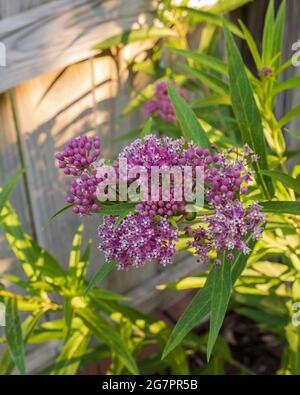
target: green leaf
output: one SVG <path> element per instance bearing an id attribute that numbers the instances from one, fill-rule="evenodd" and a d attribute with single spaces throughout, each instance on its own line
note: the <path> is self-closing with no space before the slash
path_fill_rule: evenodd
<path id="1" fill-rule="evenodd" d="M 25 274 L 30 278 L 36 280 L 41 277 L 42 274 L 53 278 L 56 277 L 64 277 L 66 273 L 64 269 L 59 264 L 56 259 L 34 241 L 29 235 L 25 234 L 18 217 L 15 211 L 14 211 L 8 202 L 3 209 L 4 218 L 2 222 L 2 226 L 5 232 L 6 239 L 15 255 L 21 264 Z"/>
<path id="2" fill-rule="evenodd" d="M 144 125 L 142 130 L 141 133 L 141 138 L 143 138 L 147 135 L 151 133 L 152 125 L 152 123 L 153 121 L 151 116 L 150 118 L 148 118 Z"/>
<path id="3" fill-rule="evenodd" d="M 185 136 L 188 141 L 192 141 L 196 144 L 202 147 L 210 147 L 210 143 L 206 133 L 200 124 L 195 115 L 186 102 L 174 88 L 168 83 L 168 90 L 171 101 L 178 120 L 182 130 L 183 135 Z"/>
<path id="4" fill-rule="evenodd" d="M 221 79 L 211 74 L 194 68 L 185 64 L 179 63 L 179 66 L 185 70 L 194 77 L 196 78 L 212 90 L 218 94 L 223 95 L 229 95 L 229 87 L 227 83 Z"/>
<path id="5" fill-rule="evenodd" d="M 248 29 L 240 19 L 239 22 L 239 23 L 241 27 L 246 41 L 248 45 L 250 51 L 254 60 L 256 66 L 258 70 L 262 67 L 262 61 L 258 50 L 255 42 L 251 34 Z"/>
<path id="6" fill-rule="evenodd" d="M 226 313 L 231 294 L 232 285 L 231 272 L 232 269 L 231 262 L 227 262 L 225 252 L 221 266 L 215 266 L 213 273 L 211 303 L 210 325 L 208 341 L 207 350 L 207 358 L 209 362 L 212 350 L 217 338 Z"/>
<path id="7" fill-rule="evenodd" d="M 90 281 L 84 293 L 85 296 L 89 294 L 96 286 L 97 285 L 102 282 L 105 278 L 112 270 L 116 268 L 116 262 L 112 261 L 111 262 L 103 263 L 95 274 Z"/>
<path id="8" fill-rule="evenodd" d="M 61 353 L 57 359 L 55 364 L 51 370 L 50 375 L 73 375 L 77 372 L 80 365 L 81 359 L 85 352 L 90 338 L 89 332 L 87 328 L 81 325 L 81 328 L 75 331 L 65 344 L 63 345 Z"/>
<path id="9" fill-rule="evenodd" d="M 208 315 L 211 309 L 211 299 L 214 277 L 215 265 L 209 273 L 204 287 L 200 289 L 190 304 L 179 319 L 172 332 L 165 347 L 162 358 L 165 358 L 185 337 L 198 323 Z M 232 270 L 232 287 L 245 267 L 249 256 L 239 252 L 234 254 L 235 256 L 231 264 Z M 250 235 L 246 240 L 250 248 L 253 248 L 254 242 L 250 240 Z"/>
<path id="10" fill-rule="evenodd" d="M 80 251 L 82 239 L 82 236 L 84 228 L 83 224 L 81 224 L 78 228 L 78 229 L 73 239 L 72 246 L 69 259 L 69 272 L 71 276 L 75 278 L 76 276 L 80 261 Z"/>
<path id="11" fill-rule="evenodd" d="M 287 187 L 294 190 L 296 193 L 300 194 L 300 182 L 296 180 L 296 179 L 288 175 L 281 172 L 275 171 L 270 171 L 264 170 L 266 171 L 261 171 L 261 173 L 267 175 L 280 181 L 281 182 Z"/>
<path id="12" fill-rule="evenodd" d="M 117 137 L 112 139 L 112 142 L 115 143 L 132 139 L 133 138 L 138 138 L 140 136 L 141 130 L 142 129 L 134 129 Z"/>
<path id="13" fill-rule="evenodd" d="M 14 176 L 10 178 L 8 182 L 6 183 L 2 189 L 2 191 L 0 188 L 0 215 L 10 195 L 17 183 L 19 179 L 24 172 L 24 169 L 20 169 Z"/>
<path id="14" fill-rule="evenodd" d="M 143 28 L 132 30 L 128 30 L 126 31 L 111 37 L 99 43 L 92 47 L 92 49 L 97 50 L 102 50 L 110 48 L 121 44 L 124 45 L 131 43 L 148 39 L 157 39 L 169 37 L 176 37 L 176 33 L 174 30 L 164 27 L 143 27 Z"/>
<path id="15" fill-rule="evenodd" d="M 129 102 L 129 103 L 122 112 L 122 116 L 126 116 L 133 111 L 138 109 L 148 100 L 153 96 L 153 90 L 156 83 L 160 81 L 161 80 L 157 80 L 155 83 L 149 84 L 143 89 L 138 92 Z"/>
<path id="16" fill-rule="evenodd" d="M 297 88 L 300 88 L 300 76 L 296 76 L 292 78 L 291 78 L 288 80 L 281 83 L 274 88 L 272 94 L 275 95 L 276 95 L 286 90 Z"/>
<path id="17" fill-rule="evenodd" d="M 182 6 L 180 7 L 176 7 L 176 8 L 185 12 L 189 14 L 188 15 L 192 17 L 195 23 L 197 24 L 201 22 L 207 22 L 211 24 L 215 25 L 219 27 L 222 27 L 223 23 L 223 17 L 207 11 Z M 243 38 L 243 34 L 240 30 L 236 25 L 232 23 L 228 23 L 229 30 L 238 37 Z"/>
<path id="18" fill-rule="evenodd" d="M 128 347 L 123 340 L 112 324 L 108 322 L 95 311 L 91 309 L 85 308 L 77 309 L 77 313 L 82 319 L 86 325 L 99 340 L 107 344 L 115 354 L 117 358 L 121 361 L 132 374 L 139 374 L 138 368 L 134 359 L 128 349 Z"/>
<path id="19" fill-rule="evenodd" d="M 300 105 L 298 105 L 296 106 L 282 117 L 279 121 L 278 124 L 280 128 L 287 124 L 290 121 L 294 118 L 298 116 L 300 116 Z"/>
<path id="20" fill-rule="evenodd" d="M 22 329 L 24 345 L 29 342 L 31 335 L 37 324 L 43 315 L 45 311 L 44 310 L 40 310 L 35 312 L 31 315 L 26 318 L 22 324 Z M 11 374 L 14 368 L 15 364 L 13 359 L 12 358 L 9 348 L 6 348 L 2 356 L 2 358 L 0 362 L 0 375 L 7 375 Z"/>
<path id="21" fill-rule="evenodd" d="M 63 313 L 64 311 L 65 327 L 66 331 L 65 332 L 65 337 L 67 340 L 70 336 L 72 329 L 72 322 L 74 314 L 74 311 L 72 306 L 71 299 L 70 297 L 66 297 L 64 302 Z"/>
<path id="22" fill-rule="evenodd" d="M 55 213 L 48 219 L 43 227 L 43 230 L 47 228 L 47 227 L 53 219 L 54 219 L 62 213 L 67 210 L 74 206 L 73 202 L 72 204 L 69 204 L 60 209 Z"/>
<path id="23" fill-rule="evenodd" d="M 21 374 L 26 374 L 25 361 L 25 354 L 24 345 L 20 320 L 18 312 L 17 299 L 15 298 L 8 298 L 6 305 L 6 321 L 5 334 L 7 342 L 12 358 L 14 362 Z"/>
<path id="24" fill-rule="evenodd" d="M 121 215 L 124 211 L 128 213 L 135 210 L 135 207 L 137 203 L 127 202 L 129 203 L 117 203 L 106 206 L 102 206 L 98 212 L 100 214 L 106 215 L 110 215 L 114 216 L 117 215 Z"/>
<path id="25" fill-rule="evenodd" d="M 282 43 L 283 38 L 285 21 L 286 7 L 285 0 L 282 0 L 275 20 L 274 33 L 273 55 L 275 55 L 278 53 L 282 54 L 281 53 Z M 276 60 L 274 64 L 275 70 L 278 70 L 281 62 L 281 56 L 279 56 L 277 60 Z"/>
<path id="26" fill-rule="evenodd" d="M 201 99 L 196 99 L 190 102 L 191 107 L 194 109 L 206 108 L 219 106 L 222 105 L 227 105 L 227 106 L 231 105 L 230 97 L 226 95 L 212 95 L 214 96 L 209 96 L 205 98 Z"/>
<path id="27" fill-rule="evenodd" d="M 270 65 L 271 60 L 273 56 L 274 40 L 274 0 L 270 0 L 265 19 L 264 24 L 263 34 L 262 45 L 262 59 L 263 65 Z"/>
<path id="28" fill-rule="evenodd" d="M 262 210 L 263 212 L 267 212 L 279 214 L 285 214 L 300 215 L 300 202 L 296 201 L 271 201 L 267 202 L 260 202 L 260 204 L 263 208 Z"/>
<path id="29" fill-rule="evenodd" d="M 286 128 L 284 130 L 292 136 L 298 139 L 300 139 L 300 132 L 290 130 Z"/>
<path id="30" fill-rule="evenodd" d="M 194 51 L 185 50 L 172 47 L 168 47 L 171 51 L 183 56 L 188 59 L 191 59 L 195 61 L 204 66 L 206 66 L 222 74 L 223 74 L 227 75 L 228 73 L 227 65 L 221 60 L 218 58 L 205 54 Z"/>
<path id="31" fill-rule="evenodd" d="M 228 66 L 230 83 L 230 87 L 232 107 L 244 142 L 248 144 L 259 157 L 259 161 L 254 166 L 255 171 L 268 168 L 267 164 L 266 149 L 265 142 L 260 114 L 255 101 L 251 86 L 248 79 L 244 66 L 242 58 L 234 40 L 226 24 L 225 23 L 224 27 L 228 60 Z M 264 193 L 268 198 L 272 197 L 274 192 L 271 179 L 265 176 L 264 177 L 257 173 L 257 181 L 262 187 Z"/>
<path id="32" fill-rule="evenodd" d="M 208 276 L 207 280 L 203 289 L 199 290 L 195 297 L 184 312 L 175 326 L 169 338 L 166 346 L 163 352 L 162 360 L 184 339 L 184 338 L 198 323 L 208 315 L 210 311 L 212 286 L 212 270 Z"/>

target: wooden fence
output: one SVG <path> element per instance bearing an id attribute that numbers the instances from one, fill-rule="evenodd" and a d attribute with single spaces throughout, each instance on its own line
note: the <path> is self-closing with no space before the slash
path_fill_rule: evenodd
<path id="1" fill-rule="evenodd" d="M 56 167 L 54 158 L 55 152 L 61 149 L 69 138 L 85 133 L 97 134 L 102 137 L 105 157 L 113 157 L 119 147 L 111 142 L 113 138 L 140 125 L 141 121 L 139 114 L 121 119 L 120 114 L 131 96 L 130 79 L 126 59 L 141 49 L 140 45 L 127 48 L 125 55 L 122 50 L 114 57 L 106 55 L 99 56 L 89 49 L 92 45 L 131 26 L 141 19 L 149 18 L 150 0 L 129 1 L 113 0 L 58 0 L 52 1 L 22 1 L 2 2 L 0 8 L 0 40 L 5 44 L 7 52 L 7 67 L 0 68 L 0 120 L 0 186 L 20 167 L 26 166 L 26 174 L 12 195 L 12 202 L 22 220 L 25 230 L 62 262 L 66 265 L 73 235 L 80 222 L 84 221 L 86 238 L 94 239 L 91 273 L 104 261 L 97 248 L 97 231 L 98 219 L 83 219 L 66 212 L 44 228 L 49 217 L 60 208 L 64 206 L 67 188 L 66 177 L 62 176 Z M 111 273 L 106 285 L 113 290 L 136 295 L 132 303 L 148 311 L 158 303 L 155 285 L 167 275 L 156 265 L 149 265 L 141 270 Z M 1 241 L 1 269 L 18 274 L 19 268 L 2 236 Z M 186 274 L 197 269 L 193 262 L 180 263 L 181 271 Z M 172 267 L 167 271 L 169 280 L 179 276 L 178 268 Z"/>

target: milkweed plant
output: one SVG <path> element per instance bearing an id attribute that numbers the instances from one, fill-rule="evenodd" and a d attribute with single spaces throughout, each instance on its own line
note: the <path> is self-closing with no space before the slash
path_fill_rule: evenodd
<path id="1" fill-rule="evenodd" d="M 285 1 L 281 2 L 277 12 L 270 0 L 264 23 L 261 54 L 248 30 L 241 20 L 238 25 L 224 19 L 222 14 L 233 9 L 225 2 L 214 5 L 207 11 L 162 1 L 153 16 L 160 24 L 147 28 L 143 27 L 108 39 L 95 46 L 96 50 L 110 50 L 112 46 L 122 47 L 151 38 L 155 42 L 153 46 L 128 63 L 134 75 L 146 75 L 151 81 L 142 89 L 138 89 L 123 112 L 123 117 L 138 110 L 146 117 L 143 127 L 123 134 L 117 142 L 127 140 L 115 159 L 104 158 L 101 137 L 88 135 L 72 138 L 56 156 L 58 166 L 65 176 L 68 187 L 67 206 L 60 210 L 71 209 L 74 215 L 99 218 L 96 243 L 105 260 L 98 271 L 87 286 L 93 303 L 97 303 L 97 283 L 113 270 L 139 270 L 142 266 L 161 264 L 167 269 L 178 253 L 192 254 L 199 275 L 180 279 L 170 284 L 160 284 L 162 289 L 199 289 L 173 329 L 164 331 L 162 361 L 170 361 L 174 352 L 186 344 L 193 328 L 209 316 L 209 332 L 205 344 L 208 361 L 218 348 L 219 334 L 226 312 L 229 308 L 253 320 L 279 338 L 285 346 L 278 374 L 300 374 L 300 330 L 295 319 L 295 305 L 300 299 L 300 213 L 299 150 L 287 151 L 285 137 L 300 139 L 299 134 L 284 127 L 300 113 L 299 105 L 279 118 L 275 112 L 277 95 L 300 86 L 298 76 L 282 82 L 282 73 L 292 65 L 292 59 L 282 62 L 281 51 L 285 20 Z M 244 62 L 234 36 L 245 41 L 253 58 L 254 68 L 250 69 Z M 187 34 L 200 23 L 203 27 L 198 48 L 191 50 Z M 135 372 L 136 365 L 121 343 L 123 352 L 121 360 L 130 372 Z M 94 326 L 91 311 L 82 310 L 81 318 L 89 330 Z M 224 34 L 225 56 L 217 45 Z M 109 311 L 109 301 L 98 304 Z"/>
<path id="2" fill-rule="evenodd" d="M 278 77 L 292 62 L 281 64 L 280 53 L 284 22 L 285 6 L 283 1 L 276 16 L 272 0 L 267 11 L 263 39 L 263 47 L 261 56 L 252 37 L 245 25 L 240 21 L 240 28 L 219 18 L 214 20 L 217 25 L 223 24 L 226 48 L 226 62 L 207 51 L 189 50 L 186 41 L 175 46 L 173 36 L 157 44 L 160 51 L 169 54 L 170 65 L 159 65 L 159 78 L 142 92 L 138 93 L 125 110 L 125 114 L 140 108 L 148 119 L 138 136 L 128 135 L 135 138 L 121 150 L 116 160 L 109 162 L 101 157 L 101 143 L 98 137 L 81 136 L 71 140 L 62 152 L 56 155 L 60 168 L 73 179 L 68 200 L 74 213 L 82 215 L 104 215 L 98 229 L 99 248 L 104 254 L 106 262 L 123 270 L 159 263 L 166 266 L 172 263 L 178 251 L 186 251 L 194 255 L 199 271 L 208 270 L 204 287 L 200 290 L 177 323 L 169 338 L 163 357 L 167 356 L 202 319 L 210 315 L 210 327 L 206 353 L 209 360 L 232 295 L 236 302 L 244 295 L 242 307 L 237 309 L 245 315 L 256 318 L 263 302 L 273 298 L 272 289 L 282 305 L 282 323 L 288 333 L 287 342 L 294 336 L 299 343 L 299 334 L 286 320 L 292 313 L 292 304 L 299 292 L 299 230 L 298 219 L 300 204 L 295 196 L 300 190 L 300 185 L 296 178 L 299 165 L 289 176 L 286 164 L 287 156 L 282 128 L 296 113 L 292 110 L 278 121 L 273 111 L 277 94 L 298 84 L 297 79 L 281 83 Z M 234 34 L 246 40 L 257 69 L 256 77 L 245 65 L 234 39 Z M 191 21 L 211 16 L 202 11 L 190 10 L 186 7 L 175 7 L 174 13 Z M 295 371 L 295 353 L 288 347 L 287 362 L 281 371 Z M 178 65 L 184 71 L 172 70 L 175 57 L 186 60 Z M 281 273 L 276 280 L 266 269 L 267 265 Z M 153 169 L 161 170 L 161 178 L 154 174 Z M 198 89 L 202 97 L 194 99 Z M 146 63 L 157 61 L 149 56 Z M 259 323 L 268 326 L 260 316 Z M 284 249 L 285 258 L 278 258 Z M 203 98 L 203 89 L 209 94 Z M 168 174 L 167 188 L 164 183 Z M 127 192 L 121 191 L 124 186 Z"/>

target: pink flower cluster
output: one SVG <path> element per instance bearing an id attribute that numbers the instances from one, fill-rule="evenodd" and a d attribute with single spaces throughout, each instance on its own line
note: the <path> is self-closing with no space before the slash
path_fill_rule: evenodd
<path id="1" fill-rule="evenodd" d="M 186 166 L 191 166 L 194 175 L 196 166 L 201 166 L 204 174 L 204 190 L 206 210 L 197 212 L 197 227 L 192 219 L 189 225 L 180 230 L 181 222 L 190 220 L 185 200 L 176 201 L 174 197 L 175 187 L 174 179 L 171 179 L 171 192 L 168 200 L 152 201 L 149 193 L 147 201 L 138 202 L 134 212 L 129 214 L 116 227 L 117 215 L 104 216 L 103 222 L 98 231 L 100 242 L 99 248 L 104 252 L 107 261 L 116 260 L 121 268 L 138 267 L 154 260 L 164 264 L 171 264 L 176 251 L 176 245 L 180 232 L 189 236 L 188 246 L 193 248 L 199 262 L 205 263 L 211 258 L 215 259 L 215 264 L 220 264 L 220 257 L 225 252 L 227 260 L 232 260 L 234 250 L 246 254 L 250 252 L 246 240 L 249 235 L 254 239 L 258 239 L 261 235 L 264 218 L 259 205 L 254 202 L 246 206 L 240 198 L 248 192 L 248 185 L 253 181 L 253 173 L 248 166 L 258 158 L 247 145 L 241 153 L 231 148 L 226 152 L 219 152 L 214 145 L 209 149 L 196 146 L 192 143 L 187 143 L 183 138 L 176 140 L 166 137 L 159 138 L 153 135 L 149 135 L 142 139 L 137 139 L 119 153 L 119 159 L 126 159 L 128 171 L 136 166 L 142 166 L 147 169 L 147 182 L 151 184 L 151 168 L 155 166 L 161 169 L 177 166 L 182 169 Z M 56 155 L 60 166 L 66 173 L 74 176 L 67 201 L 74 204 L 73 211 L 80 214 L 89 214 L 101 210 L 96 193 L 98 184 L 104 180 L 97 177 L 96 167 L 100 152 L 100 142 L 98 138 L 88 139 L 83 136 L 69 142 L 63 152 Z M 116 161 L 114 165 L 119 176 L 121 173 Z M 177 226 L 172 225 L 177 221 Z"/>
<path id="2" fill-rule="evenodd" d="M 99 182 L 96 169 L 94 165 L 99 158 L 101 145 L 100 138 L 96 136 L 96 137 L 89 138 L 86 136 L 81 136 L 71 139 L 65 146 L 63 151 L 56 154 L 56 158 L 58 161 L 59 168 L 63 169 L 64 174 L 73 176 L 74 178 L 69 191 L 70 193 L 66 200 L 69 204 L 73 204 L 73 212 L 77 214 L 90 214 L 98 210 L 100 206 L 97 202 L 96 189 Z"/>
<path id="3" fill-rule="evenodd" d="M 173 107 L 169 98 L 167 89 L 167 85 L 166 81 L 160 81 L 155 85 L 154 90 L 154 99 L 148 100 L 145 104 L 143 108 L 143 113 L 147 116 L 153 115 L 158 117 L 166 121 L 172 122 L 176 120 L 176 116 Z M 188 100 L 188 96 L 186 92 L 182 89 L 178 89 L 179 93 L 183 99 Z"/>
<path id="4" fill-rule="evenodd" d="M 110 216 L 104 216 L 103 220 L 103 224 L 99 226 L 98 233 L 101 241 L 99 247 L 105 254 L 106 261 L 114 260 L 118 262 L 119 268 L 124 269 L 131 267 L 139 267 L 151 262 L 156 261 L 164 265 L 171 264 L 174 256 L 176 252 L 175 243 L 178 239 L 178 230 L 171 225 L 166 218 L 161 218 L 157 221 L 152 217 L 142 215 L 138 213 L 134 213 L 127 216 L 115 230 L 116 217 Z"/>

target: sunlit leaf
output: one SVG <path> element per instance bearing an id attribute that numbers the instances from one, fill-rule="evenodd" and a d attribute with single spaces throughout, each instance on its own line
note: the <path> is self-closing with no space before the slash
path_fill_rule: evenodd
<path id="1" fill-rule="evenodd" d="M 108 322 L 95 311 L 87 308 L 82 308 L 77 310 L 77 313 L 82 319 L 86 325 L 96 337 L 98 337 L 100 341 L 106 343 L 116 355 L 116 356 L 126 367 L 132 374 L 138 374 L 138 368 L 136 363 L 133 357 L 129 351 L 127 346 L 119 334 L 115 329 L 113 325 Z"/>
<path id="2" fill-rule="evenodd" d="M 24 169 L 20 169 L 14 176 L 10 178 L 6 184 L 4 185 L 2 189 L 0 189 L 0 213 L 1 213 L 10 195 L 17 183 L 19 179 L 24 172 Z"/>
<path id="3" fill-rule="evenodd" d="M 182 130 L 183 135 L 185 136 L 188 141 L 192 141 L 202 147 L 210 147 L 210 143 L 206 133 L 200 124 L 196 117 L 194 113 L 186 102 L 174 88 L 169 83 L 168 88 L 169 96 L 175 111 L 177 118 Z"/>
<path id="4" fill-rule="evenodd" d="M 92 49 L 98 50 L 102 50 L 110 48 L 121 44 L 125 45 L 131 43 L 148 39 L 156 39 L 170 37 L 172 36 L 175 37 L 177 33 L 173 30 L 165 27 L 143 27 L 139 29 L 128 30 L 107 39 L 95 45 Z"/>
<path id="5" fill-rule="evenodd" d="M 18 310 L 18 307 L 16 298 L 8 298 L 6 305 L 6 320 L 5 335 L 9 348 L 12 358 L 14 362 L 21 374 L 26 374 L 25 361 L 25 352 L 22 331 Z"/>
<path id="6" fill-rule="evenodd" d="M 267 212 L 281 214 L 285 214 L 300 215 L 300 202 L 292 201 L 271 201 L 269 202 L 260 202 L 260 204 L 263 208 L 262 211 Z"/>
<path id="7" fill-rule="evenodd" d="M 276 171 L 265 170 L 260 172 L 262 172 L 262 173 L 278 180 L 284 184 L 287 187 L 294 190 L 296 193 L 300 194 L 300 182 L 298 181 L 294 178 L 284 173 Z"/>
<path id="8" fill-rule="evenodd" d="M 213 279 L 212 281 L 213 285 L 211 299 L 210 327 L 209 332 L 208 342 L 207 349 L 207 359 L 209 360 L 216 340 L 225 316 L 231 293 L 232 286 L 231 271 L 231 262 L 226 262 L 226 255 L 225 252 L 221 266 L 216 266 L 213 273 Z"/>

